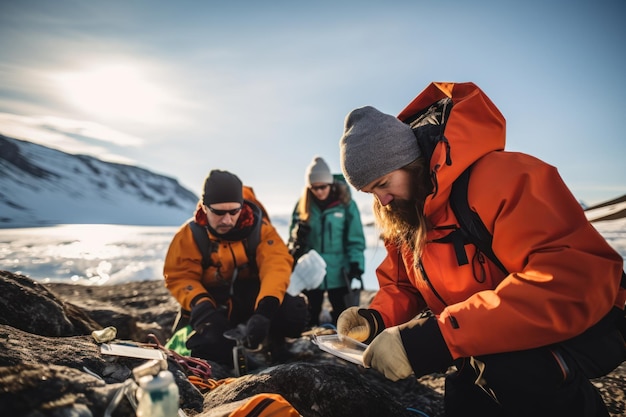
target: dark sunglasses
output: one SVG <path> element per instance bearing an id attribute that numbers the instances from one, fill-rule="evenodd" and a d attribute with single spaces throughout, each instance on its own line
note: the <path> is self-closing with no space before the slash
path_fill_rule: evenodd
<path id="1" fill-rule="evenodd" d="M 242 208 L 242 206 L 239 207 L 234 209 L 226 210 L 215 209 L 210 206 L 207 206 L 209 210 L 213 213 L 218 216 L 224 216 L 227 214 L 233 216 L 240 212 Z"/>
<path id="2" fill-rule="evenodd" d="M 313 191 L 325 190 L 326 189 L 331 186 L 329 185 L 331 184 L 326 184 L 317 186 L 312 186 L 309 188 Z"/>

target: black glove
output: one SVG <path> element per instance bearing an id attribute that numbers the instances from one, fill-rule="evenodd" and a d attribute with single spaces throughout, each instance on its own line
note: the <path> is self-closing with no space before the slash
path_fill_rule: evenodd
<path id="1" fill-rule="evenodd" d="M 215 314 L 216 308 L 212 301 L 208 301 L 205 296 L 204 300 L 198 303 L 192 307 L 190 314 L 190 324 L 194 330 L 198 328 L 201 324 L 208 322 L 211 315 Z"/>
<path id="2" fill-rule="evenodd" d="M 351 262 L 350 264 L 350 268 L 348 273 L 348 277 L 351 279 L 356 279 L 360 280 L 363 273 L 363 271 L 359 268 L 359 264 L 355 262 Z"/>
<path id="3" fill-rule="evenodd" d="M 246 336 L 244 340 L 244 344 L 246 348 L 254 350 L 258 348 L 268 335 L 271 321 L 263 315 L 255 313 L 249 319 L 246 326 Z"/>
<path id="4" fill-rule="evenodd" d="M 453 359 L 439 328 L 436 318 L 430 314 L 430 316 L 413 320 L 405 324 L 398 326 L 401 339 L 408 359 L 417 378 L 435 372 L 444 372 L 452 363 Z"/>
<path id="5" fill-rule="evenodd" d="M 307 242 L 309 233 L 310 235 L 311 228 L 309 224 L 305 222 L 299 221 L 291 232 L 291 236 L 289 240 L 288 247 L 291 255 L 296 261 L 309 250 Z"/>
<path id="6" fill-rule="evenodd" d="M 190 316 L 190 324 L 199 337 L 195 337 L 196 343 L 216 343 L 222 339 L 223 332 L 227 330 L 230 326 L 227 316 L 227 312 L 225 308 L 216 308 L 211 301 L 205 301 L 199 303 L 192 308 Z"/>
<path id="7" fill-rule="evenodd" d="M 307 223 L 305 222 L 299 221 L 294 229 L 295 235 L 295 239 L 300 242 L 302 243 L 306 242 L 311 230 L 311 226 Z"/>
<path id="8" fill-rule="evenodd" d="M 261 299 L 255 312 L 248 321 L 246 327 L 246 333 L 244 341 L 245 346 L 250 349 L 257 349 L 259 345 L 265 340 L 269 333 L 271 321 L 280 306 L 279 300 L 275 297 L 269 296 Z"/>

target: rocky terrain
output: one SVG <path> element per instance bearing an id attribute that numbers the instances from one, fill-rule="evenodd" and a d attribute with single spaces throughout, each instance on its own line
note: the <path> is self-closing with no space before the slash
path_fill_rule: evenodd
<path id="1" fill-rule="evenodd" d="M 117 340 L 150 343 L 156 339 L 163 342 L 169 338 L 177 307 L 176 303 L 159 280 L 129 283 L 120 285 L 91 287 L 66 284 L 40 284 L 26 277 L 0 270 L 0 408 L 6 416 L 103 416 L 108 411 L 113 417 L 134 416 L 134 409 L 128 397 L 121 397 L 116 407 L 112 407 L 115 398 L 131 377 L 131 370 L 146 361 L 137 359 L 104 355 L 90 332 L 110 326 L 117 328 Z M 168 359 L 168 368 L 174 375 L 180 391 L 181 409 L 190 417 L 201 417 L 217 406 L 248 397 L 260 392 L 276 392 L 288 399 L 304 417 L 365 416 L 421 416 L 437 417 L 443 415 L 443 375 L 437 374 L 392 383 L 376 373 L 327 354 L 312 343 L 310 336 L 291 341 L 289 358 L 279 364 L 270 363 L 261 353 L 254 357 L 257 367 L 247 375 L 235 379 L 232 371 L 211 363 L 211 378 L 216 387 L 212 389 L 199 389 L 188 381 L 186 368 L 172 358 Z M 593 381 L 601 392 L 613 417 L 626 415 L 626 363 L 610 374 Z M 362 293 L 362 305 L 367 305 L 373 293 Z"/>

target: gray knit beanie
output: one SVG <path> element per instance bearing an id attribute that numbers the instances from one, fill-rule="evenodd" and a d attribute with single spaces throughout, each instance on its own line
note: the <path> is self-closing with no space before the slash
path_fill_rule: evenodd
<path id="1" fill-rule="evenodd" d="M 347 115 L 345 121 L 344 133 L 340 140 L 340 153 L 341 167 L 344 175 L 348 182 L 358 190 L 377 179 L 412 162 L 419 157 L 421 153 L 415 136 L 410 126 L 404 123 L 397 118 L 383 113 L 371 106 L 366 106 L 354 110 Z"/>
<path id="2" fill-rule="evenodd" d="M 243 204 L 243 200 L 242 183 L 238 177 L 230 172 L 219 170 L 212 170 L 205 180 L 202 200 L 204 205 L 208 205 L 227 202 L 238 202 Z"/>
<path id="3" fill-rule="evenodd" d="M 309 165 L 306 170 L 305 179 L 307 186 L 311 186 L 311 184 L 316 183 L 333 184 L 333 177 L 328 165 L 320 156 L 316 156 Z"/>

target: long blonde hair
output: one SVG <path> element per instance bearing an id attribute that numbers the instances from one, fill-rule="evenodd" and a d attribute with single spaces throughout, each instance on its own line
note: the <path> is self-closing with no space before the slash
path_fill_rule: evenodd
<path id="1" fill-rule="evenodd" d="M 310 206 L 313 198 L 313 194 L 309 188 L 310 187 L 304 187 L 301 197 L 298 204 L 298 216 L 300 221 L 307 222 L 310 216 Z M 334 181 L 331 185 L 330 193 L 328 198 L 336 198 L 341 204 L 346 205 L 351 201 L 351 197 L 348 185 L 339 181 Z"/>
<path id="2" fill-rule="evenodd" d="M 381 230 L 381 238 L 395 244 L 399 247 L 405 246 L 413 250 L 415 262 L 419 260 L 426 242 L 427 226 L 426 219 L 424 215 L 424 205 L 426 197 L 432 192 L 433 186 L 428 173 L 428 163 L 425 157 L 421 157 L 400 169 L 409 173 L 412 200 L 404 201 L 395 200 L 385 207 L 374 197 L 373 212 L 376 224 Z"/>

